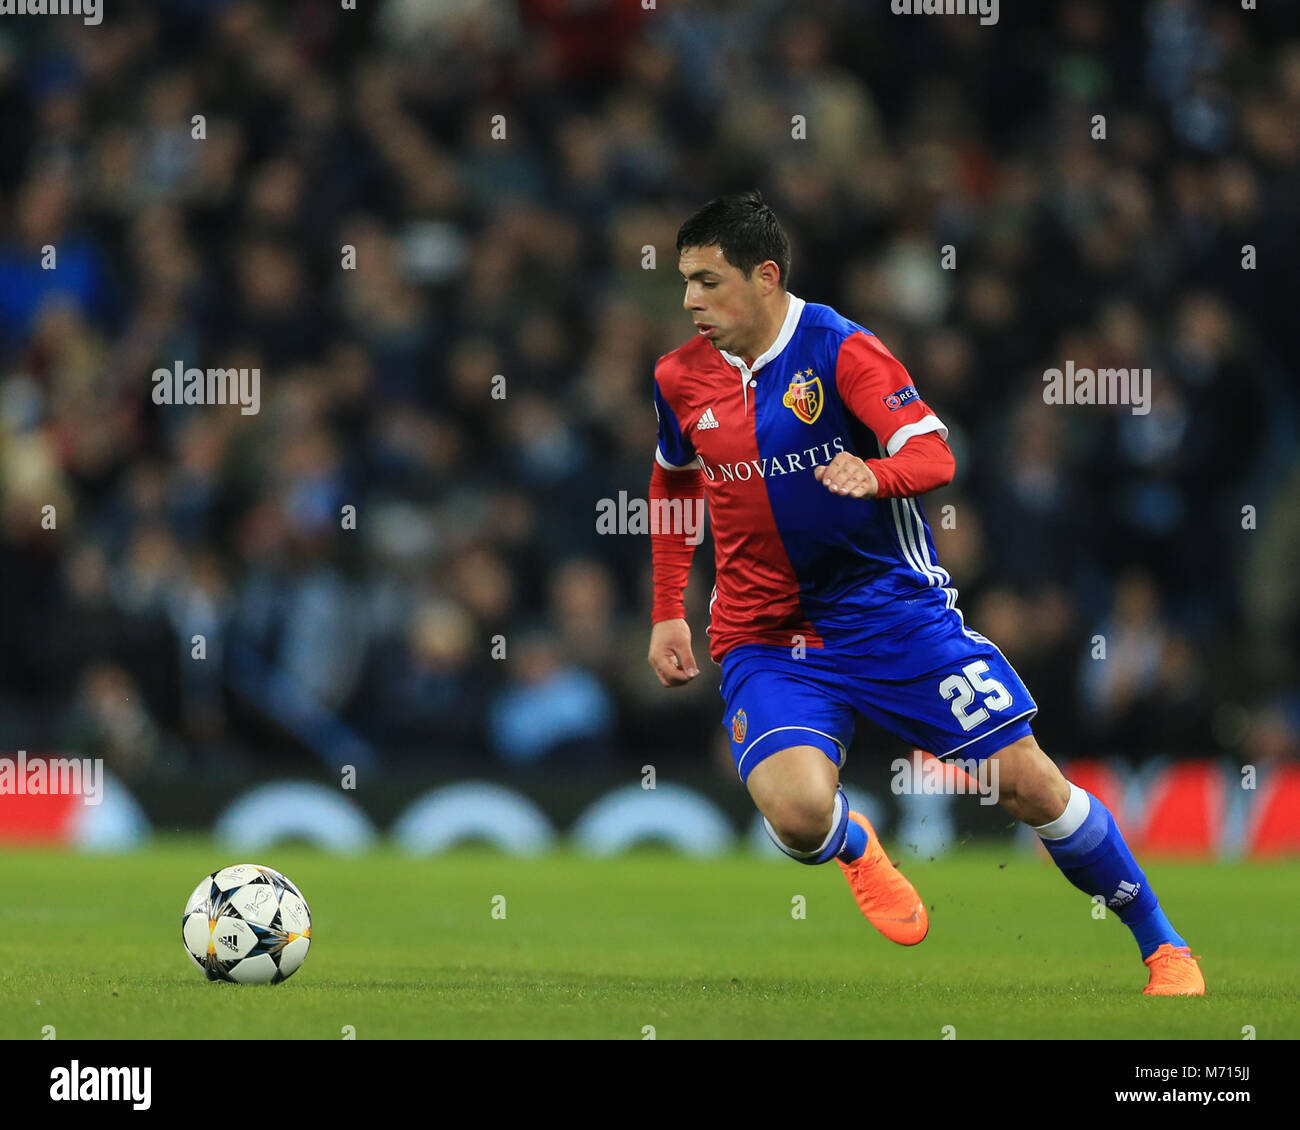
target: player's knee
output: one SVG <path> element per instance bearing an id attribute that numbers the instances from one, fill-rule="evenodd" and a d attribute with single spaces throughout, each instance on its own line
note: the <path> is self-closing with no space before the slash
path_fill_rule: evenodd
<path id="1" fill-rule="evenodd" d="M 799 851 L 811 851 L 821 846 L 830 831 L 835 809 L 834 793 L 824 797 L 816 793 L 785 797 L 769 806 L 769 810 L 764 813 L 780 840 L 789 847 Z"/>
<path id="2" fill-rule="evenodd" d="M 1047 808 L 1055 809 L 1057 816 L 1069 800 L 1069 784 L 1057 765 L 1035 745 L 1036 756 L 1028 767 L 1022 787 L 1022 791 L 1026 797 Z"/>
<path id="3" fill-rule="evenodd" d="M 1041 749 L 1032 737 L 1026 737 L 999 753 L 999 799 L 1004 808 L 1021 820 L 1033 825 L 1046 824 L 1060 815 L 1069 799 L 1069 783 L 1056 765 Z"/>

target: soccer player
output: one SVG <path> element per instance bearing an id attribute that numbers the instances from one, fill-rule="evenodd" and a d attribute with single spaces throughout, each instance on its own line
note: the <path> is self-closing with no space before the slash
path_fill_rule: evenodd
<path id="1" fill-rule="evenodd" d="M 676 243 L 695 338 L 657 360 L 654 377 L 659 436 L 650 488 L 652 509 L 668 514 L 707 499 L 716 551 L 716 587 L 710 601 L 709 655 L 720 664 L 724 719 L 737 769 L 778 848 L 802 864 L 838 862 L 864 915 L 883 935 L 904 946 L 920 943 L 928 933 L 928 911 L 911 883 L 893 866 L 866 817 L 850 810 L 838 778 L 858 711 L 916 747 L 969 762 L 995 761 L 1000 805 L 1033 828 L 1068 881 L 1091 896 L 1101 896 L 1133 933 L 1149 971 L 1147 995 L 1201 995 L 1205 982 L 1186 942 L 1172 927 L 1109 811 L 1096 797 L 1066 780 L 1031 735 L 1036 705 L 1019 676 L 993 643 L 964 624 L 951 580 L 939 563 L 917 496 L 951 482 L 955 466 L 942 421 L 923 401 L 906 369 L 872 333 L 829 308 L 789 294 L 790 245 L 775 216 L 756 191 L 714 199 L 682 225 Z M 680 686 L 699 675 L 682 599 L 695 547 L 684 532 L 661 528 L 652 534 L 655 593 L 649 661 L 665 688 Z"/>

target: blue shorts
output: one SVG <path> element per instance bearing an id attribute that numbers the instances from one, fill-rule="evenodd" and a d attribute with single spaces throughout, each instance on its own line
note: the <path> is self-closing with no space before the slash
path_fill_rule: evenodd
<path id="1" fill-rule="evenodd" d="M 965 628 L 959 612 L 951 611 L 927 622 L 921 630 L 879 648 L 807 648 L 797 658 L 792 649 L 773 645 L 739 645 L 722 657 L 721 693 L 726 705 L 723 721 L 740 778 L 745 781 L 755 765 L 780 750 L 799 745 L 813 745 L 842 767 L 854 730 L 854 710 L 914 746 L 939 756 L 980 761 L 1031 733 L 1029 722 L 1038 708 L 1011 664 L 989 640 Z M 884 654 L 906 650 L 908 672 Z"/>

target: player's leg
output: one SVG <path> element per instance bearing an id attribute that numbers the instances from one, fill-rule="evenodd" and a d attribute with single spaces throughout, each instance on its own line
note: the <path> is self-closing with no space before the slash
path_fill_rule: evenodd
<path id="1" fill-rule="evenodd" d="M 837 767 L 820 748 L 808 744 L 783 749 L 766 757 L 751 769 L 745 783 L 756 806 L 763 815 L 769 834 L 783 851 L 802 862 L 813 863 L 824 862 L 821 856 L 829 851 L 826 859 L 833 858 L 843 846 L 848 821 L 847 806 L 841 802 Z"/>
<path id="2" fill-rule="evenodd" d="M 1035 741 L 1028 725 L 1037 708 L 1022 680 L 994 644 L 966 628 L 957 615 L 932 622 L 932 629 L 912 651 L 929 668 L 908 681 L 898 681 L 896 671 L 881 671 L 878 664 L 864 663 L 853 703 L 862 712 L 900 736 L 945 759 L 955 758 L 974 769 L 977 780 L 993 784 L 991 769 L 996 765 L 998 798 L 1006 810 L 1035 829 L 1068 881 L 1093 896 L 1101 895 L 1132 930 L 1151 973 L 1147 994 L 1202 993 L 1204 984 L 1184 940 L 1173 930 L 1111 816 L 1099 800 L 1068 782 Z"/>
<path id="3" fill-rule="evenodd" d="M 900 945 L 915 945 L 928 933 L 928 917 L 923 903 L 912 884 L 893 866 L 868 820 L 859 813 L 851 812 L 846 798 L 838 783 L 838 768 L 821 749 L 810 745 L 782 749 L 753 766 L 745 783 L 763 817 L 770 838 L 789 856 L 807 865 L 838 861 L 862 912 L 880 932 Z"/>
<path id="4" fill-rule="evenodd" d="M 829 861 L 841 847 L 848 805 L 839 803 L 838 770 L 852 734 L 852 712 L 835 698 L 829 667 L 823 657 L 812 653 L 798 660 L 782 647 L 744 644 L 723 657 L 721 692 L 726 704 L 722 721 L 729 734 L 737 771 L 764 817 L 769 835 L 786 854 L 809 863 Z"/>
<path id="5" fill-rule="evenodd" d="M 876 928 L 898 943 L 908 945 L 922 941 L 929 926 L 923 903 L 908 881 L 892 866 L 865 817 L 851 811 L 838 781 L 838 771 L 852 733 L 852 713 L 835 691 L 832 664 L 817 655 L 795 660 L 784 649 L 754 646 L 737 649 L 723 659 L 722 694 L 727 704 L 722 721 L 729 731 L 737 770 L 763 816 L 768 835 L 785 854 L 802 863 L 816 865 L 836 860 L 844 871 L 859 907 Z"/>
<path id="6" fill-rule="evenodd" d="M 1041 750 L 1032 734 L 1027 734 L 990 756 L 989 761 L 997 766 L 998 802 L 1014 818 L 1035 827 L 1046 824 L 1062 815 L 1070 797 L 1071 786 L 1051 759 Z"/>
<path id="7" fill-rule="evenodd" d="M 869 824 L 854 819 L 838 781 L 838 766 L 818 747 L 807 745 L 782 749 L 753 766 L 745 782 L 755 805 L 763 815 L 768 834 L 781 850 L 800 862 L 817 865 L 835 859 L 849 864 L 861 858 L 868 847 Z"/>
<path id="8" fill-rule="evenodd" d="M 1173 929 L 1147 877 L 1130 851 L 1112 814 L 1096 797 L 1068 781 L 1030 734 L 994 753 L 989 760 L 996 763 L 1000 804 L 1013 816 L 1031 826 L 1068 882 L 1093 897 L 1101 896 L 1132 933 L 1152 974 L 1145 992 L 1151 995 L 1199 995 L 1204 992 L 1204 980 L 1185 940 Z"/>

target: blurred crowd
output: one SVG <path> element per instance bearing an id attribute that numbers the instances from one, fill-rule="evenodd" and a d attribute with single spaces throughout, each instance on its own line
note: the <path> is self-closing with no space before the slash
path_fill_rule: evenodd
<path id="1" fill-rule="evenodd" d="M 0 43 L 0 747 L 101 754 L 121 775 L 300 758 L 384 762 L 461 756 L 521 765 L 661 760 L 725 763 L 715 667 L 685 690 L 663 691 L 645 661 L 650 609 L 649 539 L 596 534 L 598 500 L 646 494 L 656 430 L 649 385 L 655 359 L 689 338 L 673 241 L 681 220 L 717 193 L 758 186 L 792 235 L 792 293 L 832 305 L 881 336 L 949 427 L 958 479 L 924 504 L 968 623 L 1000 644 L 1039 701 L 1039 740 L 1051 754 L 1296 756 L 1300 749 L 1300 389 L 1293 277 L 1300 238 L 1300 44 L 1274 15 L 1198 0 L 1002 5 L 1000 20 L 891 16 L 888 4 L 611 0 L 375 0 L 345 11 L 336 0 L 119 0 L 96 28 L 72 18 L 4 18 Z M 1042 373 L 1065 365 L 1151 368 L 1152 410 L 1044 404 Z M 261 408 L 156 405 L 151 373 L 174 365 L 260 369 Z M 703 660 L 713 552 L 707 538 L 697 554 L 687 608 Z M 893 741 L 864 729 L 867 754 Z"/>

